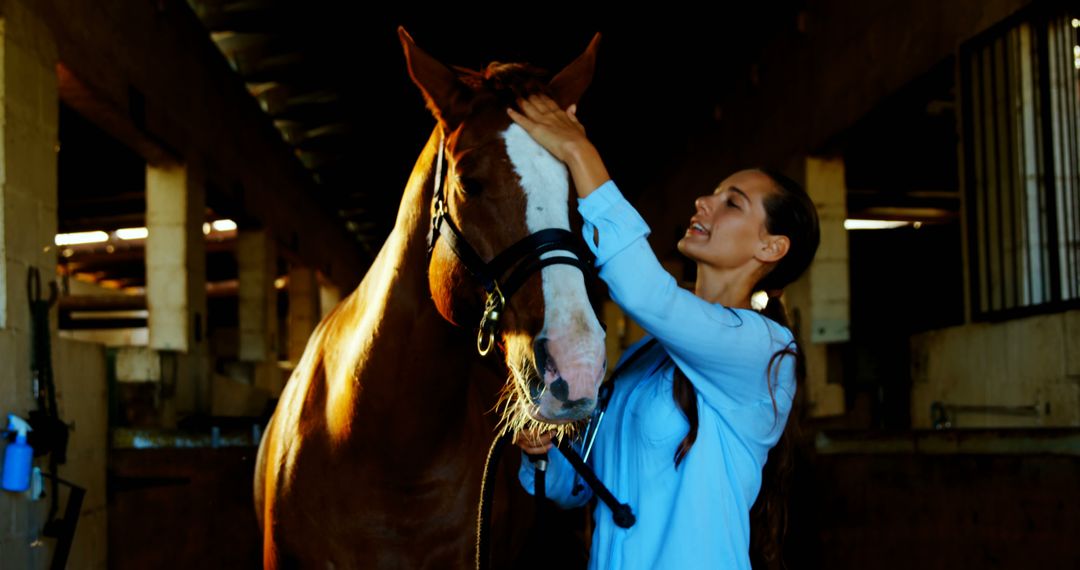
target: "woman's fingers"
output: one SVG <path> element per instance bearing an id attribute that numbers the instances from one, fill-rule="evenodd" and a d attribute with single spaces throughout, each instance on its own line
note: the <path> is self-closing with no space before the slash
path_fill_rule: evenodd
<path id="1" fill-rule="evenodd" d="M 507 112 L 514 121 L 520 125 L 527 131 L 532 131 L 536 125 L 534 121 L 525 115 L 517 111 L 512 108 L 508 107 Z"/>
<path id="2" fill-rule="evenodd" d="M 518 98 L 517 101 L 521 110 L 531 117 L 534 115 L 540 115 L 548 113 L 559 114 L 564 110 L 550 97 L 541 93 L 534 93 L 525 98 Z"/>
<path id="3" fill-rule="evenodd" d="M 527 453 L 532 454 L 543 454 L 550 450 L 552 446 L 551 440 L 554 433 L 550 431 L 539 433 L 532 430 L 518 432 L 514 437 L 514 443 Z"/>
<path id="4" fill-rule="evenodd" d="M 531 118 L 541 115 L 541 113 L 543 108 L 534 95 L 527 98 L 520 98 L 517 100 L 519 106 L 525 114 Z"/>
<path id="5" fill-rule="evenodd" d="M 548 96 L 543 94 L 538 93 L 532 95 L 530 98 L 537 107 L 548 111 L 549 112 L 557 112 L 562 110 L 556 102 Z"/>
<path id="6" fill-rule="evenodd" d="M 523 451 L 528 454 L 533 455 L 541 455 L 547 453 L 553 447 L 549 442 L 546 446 L 540 447 L 532 447 L 520 446 Z"/>
<path id="7" fill-rule="evenodd" d="M 569 110 L 563 111 L 554 101 L 549 98 L 540 99 L 536 94 L 527 99 L 518 99 L 518 104 L 524 113 L 515 113 L 519 116 L 523 115 L 531 122 L 529 126 L 533 126 L 542 124 L 554 128 L 558 127 L 581 126 L 575 115 Z M 571 108 L 576 111 L 576 105 L 572 105 Z"/>
<path id="8" fill-rule="evenodd" d="M 549 97 L 539 94 L 533 94 L 525 98 L 516 99 L 520 112 L 508 107 L 507 112 L 514 121 L 528 132 L 530 136 L 559 160 L 566 161 L 568 149 L 578 141 L 585 138 L 585 128 L 569 111 L 561 109 L 556 102 Z"/>

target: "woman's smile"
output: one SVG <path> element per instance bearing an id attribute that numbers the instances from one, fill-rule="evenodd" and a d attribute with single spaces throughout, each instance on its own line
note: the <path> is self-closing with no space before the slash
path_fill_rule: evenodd
<path id="1" fill-rule="evenodd" d="M 687 230 L 686 235 L 700 235 L 707 236 L 712 233 L 699 221 L 696 218 L 692 218 L 690 225 Z"/>

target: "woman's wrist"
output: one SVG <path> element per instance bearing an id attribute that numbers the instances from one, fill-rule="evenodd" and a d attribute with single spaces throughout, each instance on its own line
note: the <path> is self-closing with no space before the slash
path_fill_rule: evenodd
<path id="1" fill-rule="evenodd" d="M 582 140 L 567 145 L 565 161 L 573 179 L 579 198 L 584 198 L 590 194 L 596 189 L 611 178 L 595 146 L 587 140 Z"/>

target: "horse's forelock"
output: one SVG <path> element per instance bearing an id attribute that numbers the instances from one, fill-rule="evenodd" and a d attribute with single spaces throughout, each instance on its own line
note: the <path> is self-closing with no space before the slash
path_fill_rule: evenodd
<path id="1" fill-rule="evenodd" d="M 532 93 L 547 93 L 547 87 L 550 74 L 548 70 L 527 63 L 505 63 L 496 61 L 491 63 L 483 70 L 473 70 L 461 67 L 453 67 L 459 74 L 459 79 L 476 92 L 489 94 L 503 102 L 512 102 L 514 98 L 526 96 Z"/>

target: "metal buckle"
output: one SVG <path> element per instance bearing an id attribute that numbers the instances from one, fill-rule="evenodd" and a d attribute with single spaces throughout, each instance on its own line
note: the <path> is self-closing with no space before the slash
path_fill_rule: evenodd
<path id="1" fill-rule="evenodd" d="M 505 300 L 496 282 L 492 291 L 488 293 L 485 305 L 484 313 L 480 323 L 477 340 L 477 346 L 480 356 L 486 356 L 495 344 L 495 337 L 498 331 L 499 320 L 505 304 Z"/>
<path id="2" fill-rule="evenodd" d="M 443 197 L 440 192 L 438 196 L 435 197 L 434 209 L 433 218 L 436 223 L 441 221 L 446 213 L 445 208 L 445 201 Z"/>

